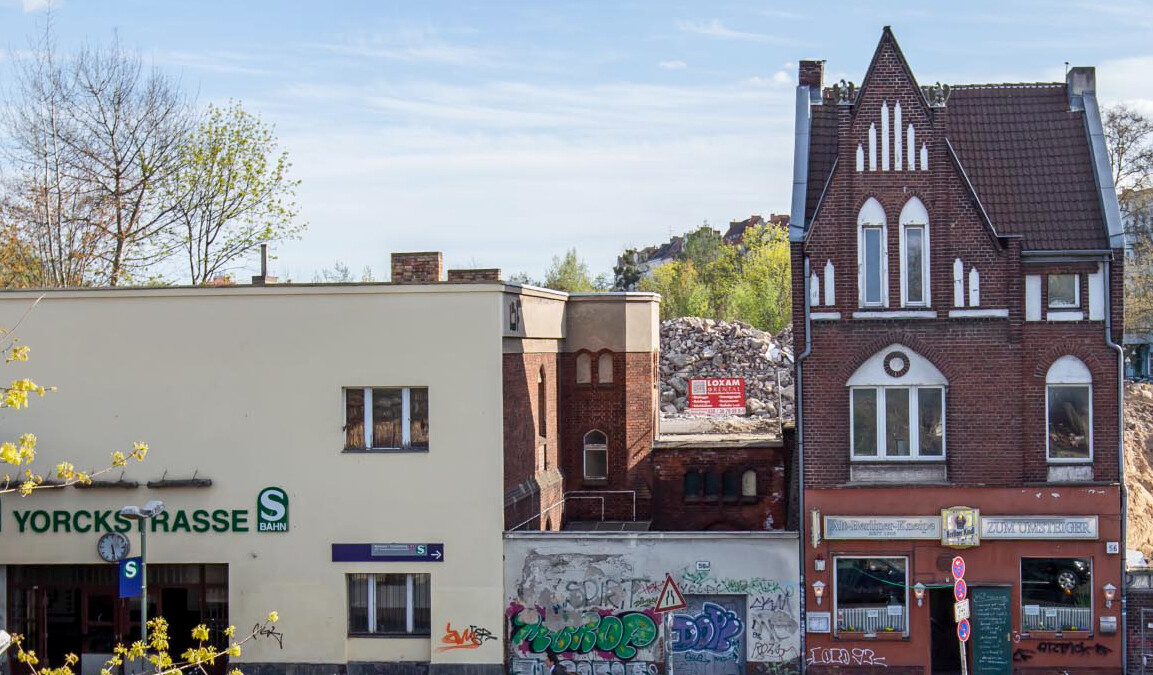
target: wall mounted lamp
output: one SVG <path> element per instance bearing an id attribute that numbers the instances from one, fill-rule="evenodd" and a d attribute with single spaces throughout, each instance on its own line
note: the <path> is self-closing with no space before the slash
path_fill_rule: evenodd
<path id="1" fill-rule="evenodd" d="M 1115 597 L 1116 591 L 1116 587 L 1110 583 L 1104 586 L 1104 594 L 1106 602 L 1105 603 L 1106 608 L 1110 608 Z"/>
<path id="2" fill-rule="evenodd" d="M 919 607 L 923 605 L 923 601 L 925 594 L 926 588 L 924 584 L 918 581 L 913 587 L 914 593 L 917 603 Z"/>
<path id="3" fill-rule="evenodd" d="M 824 593 L 825 585 L 822 581 L 818 580 L 812 583 L 814 595 L 816 599 L 819 606 L 822 604 L 822 600 Z"/>

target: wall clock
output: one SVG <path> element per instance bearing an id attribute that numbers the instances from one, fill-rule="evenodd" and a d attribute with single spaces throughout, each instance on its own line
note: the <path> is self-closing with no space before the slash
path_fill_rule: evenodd
<path id="1" fill-rule="evenodd" d="M 100 537 L 97 543 L 97 552 L 103 560 L 110 562 L 116 562 L 127 556 L 130 550 L 130 543 L 128 538 L 124 534 L 116 532 L 111 532 L 105 534 Z"/>

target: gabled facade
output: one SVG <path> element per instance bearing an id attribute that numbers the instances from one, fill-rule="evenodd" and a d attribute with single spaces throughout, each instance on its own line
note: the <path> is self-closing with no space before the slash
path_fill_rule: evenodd
<path id="1" fill-rule="evenodd" d="M 992 673 L 1051 668 L 1121 671 L 1123 625 L 1120 597 L 1123 561 L 1120 411 L 1123 240 L 1098 114 L 1093 68 L 1073 68 L 1066 82 L 921 87 L 887 27 L 859 88 L 845 81 L 825 88 L 822 61 L 800 62 L 791 236 L 803 494 L 802 577 L 807 611 L 805 661 L 815 673 L 881 665 L 909 672 L 960 671 L 951 561 L 958 554 L 967 562 L 972 636 L 967 646 L 970 673 Z"/>

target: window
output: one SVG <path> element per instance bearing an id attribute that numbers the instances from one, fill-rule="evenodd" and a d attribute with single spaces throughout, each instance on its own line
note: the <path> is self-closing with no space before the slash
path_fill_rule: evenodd
<path id="1" fill-rule="evenodd" d="M 1052 309 L 1070 309 L 1080 307 L 1079 274 L 1049 274 L 1048 279 L 1048 307 Z"/>
<path id="2" fill-rule="evenodd" d="M 611 384 L 613 381 L 613 358 L 611 353 L 603 353 L 599 356 L 597 369 L 598 373 L 598 383 L 603 384 Z"/>
<path id="3" fill-rule="evenodd" d="M 595 430 L 587 433 L 584 437 L 584 479 L 602 480 L 607 478 L 607 436 L 602 432 Z"/>
<path id="4" fill-rule="evenodd" d="M 539 436 L 547 436 L 547 414 L 548 408 L 546 378 L 543 365 L 538 372 L 538 390 L 537 394 L 538 414 L 538 428 L 537 432 Z"/>
<path id="5" fill-rule="evenodd" d="M 344 390 L 346 410 L 345 433 L 346 437 L 345 450 L 373 450 L 382 449 L 427 450 L 429 443 L 429 403 L 428 388 L 349 388 Z"/>
<path id="6" fill-rule="evenodd" d="M 741 481 L 739 472 L 735 470 L 728 470 L 723 473 L 722 480 L 722 492 L 723 498 L 727 501 L 736 501 L 740 495 L 740 483 Z"/>
<path id="7" fill-rule="evenodd" d="M 835 603 L 834 612 L 837 619 L 837 632 L 896 633 L 907 635 L 908 578 L 906 558 L 882 558 L 838 557 L 835 561 Z"/>
<path id="8" fill-rule="evenodd" d="M 384 574 L 348 574 L 348 634 L 353 635 L 430 636 L 430 574 Z"/>
<path id="9" fill-rule="evenodd" d="M 1092 581 L 1091 558 L 1021 558 L 1022 630 L 1092 630 Z"/>
<path id="10" fill-rule="evenodd" d="M 865 306 L 887 306 L 887 229 L 884 211 L 877 199 L 870 198 L 862 207 L 858 217 L 859 240 L 858 245 L 859 284 L 860 305 Z"/>
<path id="11" fill-rule="evenodd" d="M 901 229 L 901 281 L 902 305 L 907 306 L 929 306 L 929 247 L 928 214 L 922 202 L 914 196 L 906 204 L 902 210 L 899 218 Z"/>
<path id="12" fill-rule="evenodd" d="M 587 353 L 581 352 L 576 357 L 576 382 L 579 384 L 587 384 L 591 383 L 591 356 Z"/>
<path id="13" fill-rule="evenodd" d="M 720 474 L 710 471 L 705 473 L 704 480 L 705 485 L 704 494 L 706 499 L 715 499 L 720 495 L 721 481 Z"/>
<path id="14" fill-rule="evenodd" d="M 848 380 L 851 424 L 850 441 L 852 458 L 868 460 L 939 460 L 945 457 L 945 377 L 931 362 L 900 344 L 893 344 L 870 357 Z"/>
<path id="15" fill-rule="evenodd" d="M 1067 355 L 1057 359 L 1049 369 L 1046 376 L 1047 454 L 1049 461 L 1087 461 L 1092 459 L 1092 412 L 1091 375 L 1085 364 L 1075 357 Z"/>
<path id="16" fill-rule="evenodd" d="M 701 494 L 702 483 L 701 480 L 701 474 L 699 471 L 692 470 L 685 472 L 684 479 L 684 497 L 688 499 L 700 498 Z"/>
<path id="17" fill-rule="evenodd" d="M 746 470 L 742 476 L 741 483 L 741 493 L 742 497 L 756 497 L 757 493 L 757 479 L 756 472 L 752 470 Z"/>
<path id="18" fill-rule="evenodd" d="M 942 458 L 944 454 L 944 390 L 940 387 L 878 387 L 852 389 L 853 458 Z"/>

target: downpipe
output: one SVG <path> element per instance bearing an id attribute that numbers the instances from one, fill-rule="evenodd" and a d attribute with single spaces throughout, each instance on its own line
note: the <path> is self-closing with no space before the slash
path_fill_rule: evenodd
<path id="1" fill-rule="evenodd" d="M 1122 580 L 1120 611 L 1120 625 L 1122 656 L 1122 672 L 1128 672 L 1129 658 L 1127 643 L 1127 591 L 1126 587 L 1127 547 L 1127 493 L 1125 477 L 1124 408 L 1124 354 L 1123 347 L 1112 340 L 1111 329 L 1112 308 L 1111 285 L 1111 261 L 1104 261 L 1105 277 L 1103 281 L 1105 297 L 1105 343 L 1118 353 L 1118 389 L 1117 393 L 1118 423 L 1119 480 L 1121 519 L 1121 548 Z"/>
<path id="2" fill-rule="evenodd" d="M 800 645 L 799 668 L 801 675 L 806 672 L 807 637 L 806 622 L 806 587 L 805 539 L 804 535 L 807 516 L 805 505 L 804 459 L 803 390 L 803 372 L 802 363 L 810 354 L 812 346 L 811 339 L 810 300 L 810 261 L 805 255 L 803 265 L 804 277 L 803 290 L 805 346 L 804 351 L 796 355 L 795 412 L 797 433 L 798 499 L 798 514 L 799 594 Z"/>

